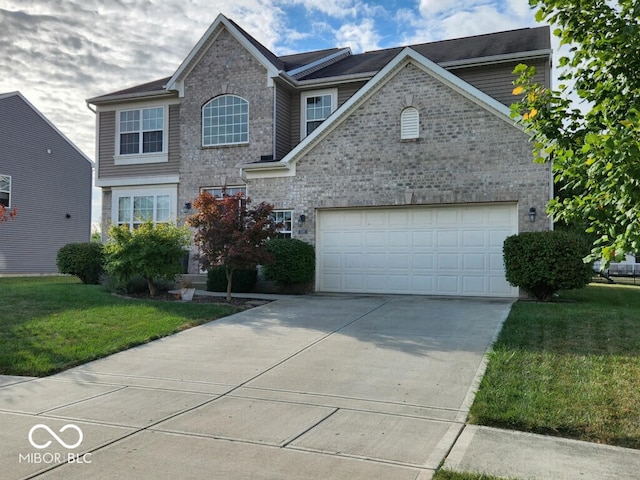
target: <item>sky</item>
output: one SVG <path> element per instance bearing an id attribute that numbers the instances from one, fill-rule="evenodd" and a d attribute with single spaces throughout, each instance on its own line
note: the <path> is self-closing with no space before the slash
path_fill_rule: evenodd
<path id="1" fill-rule="evenodd" d="M 277 55 L 335 47 L 350 47 L 354 53 L 377 49 L 535 26 L 534 12 L 529 8 L 527 0 L 184 0 L 0 0 L 0 93 L 19 91 L 80 149 L 91 159 L 95 161 L 95 115 L 86 105 L 85 99 L 172 75 L 220 12 L 232 19 Z M 92 207 L 92 222 L 100 223 L 100 189 L 94 188 Z"/>

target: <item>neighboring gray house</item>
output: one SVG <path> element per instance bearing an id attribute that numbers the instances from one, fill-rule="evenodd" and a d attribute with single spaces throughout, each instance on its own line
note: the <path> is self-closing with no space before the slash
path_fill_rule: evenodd
<path id="1" fill-rule="evenodd" d="M 89 241 L 91 224 L 91 190 L 93 162 L 72 143 L 19 92 L 0 94 L 0 202 L 9 209 L 18 208 L 18 214 L 14 219 L 0 225 L 0 274 L 32 274 L 57 273 L 56 256 L 59 249 L 67 243 Z"/>
<path id="2" fill-rule="evenodd" d="M 502 254 L 503 238 L 518 232 L 549 229 L 552 225 L 544 213 L 552 185 L 549 165 L 533 164 L 529 136 L 509 118 L 514 65 L 525 62 L 538 68 L 538 82 L 549 85 L 551 52 L 548 27 L 518 30 L 356 54 L 346 47 L 277 57 L 231 20 L 220 14 L 172 76 L 87 100 L 97 108 L 97 185 L 103 189 L 103 221 L 132 226 L 145 219 L 183 221 L 194 198 L 204 189 L 214 193 L 243 191 L 255 202 L 265 201 L 275 205 L 277 219 L 285 225 L 282 233 L 315 244 L 317 254 L 316 283 L 317 291 L 492 296 L 517 296 L 519 292 L 505 281 Z M 193 261 L 189 271 L 199 271 Z"/>

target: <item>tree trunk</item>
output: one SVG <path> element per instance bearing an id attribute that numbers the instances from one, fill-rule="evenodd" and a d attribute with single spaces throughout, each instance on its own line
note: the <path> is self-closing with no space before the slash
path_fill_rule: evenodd
<path id="1" fill-rule="evenodd" d="M 156 293 L 157 293 L 157 289 L 152 279 L 148 278 L 146 279 L 147 283 L 151 297 L 155 297 Z"/>
<path id="2" fill-rule="evenodd" d="M 227 284 L 226 301 L 230 302 L 232 297 L 231 296 L 232 284 L 233 274 L 234 270 L 232 268 L 226 267 L 225 272 L 226 272 Z"/>

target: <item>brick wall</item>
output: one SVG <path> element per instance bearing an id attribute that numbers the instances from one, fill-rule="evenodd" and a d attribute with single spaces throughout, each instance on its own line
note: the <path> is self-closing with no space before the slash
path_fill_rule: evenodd
<path id="1" fill-rule="evenodd" d="M 260 161 L 260 155 L 273 155 L 273 110 L 274 96 L 273 87 L 268 85 L 267 70 L 223 28 L 219 35 L 184 81 L 184 91 L 180 110 L 181 120 L 181 152 L 180 183 L 178 195 L 179 212 L 184 203 L 192 201 L 203 187 L 244 184 L 237 166 L 239 163 Z M 202 124 L 201 109 L 203 105 L 213 98 L 222 94 L 232 94 L 240 96 L 249 102 L 249 144 L 214 147 L 202 147 Z"/>
<path id="2" fill-rule="evenodd" d="M 519 210 L 519 231 L 547 230 L 550 225 L 543 212 L 549 199 L 550 174 L 548 165 L 533 164 L 530 144 L 526 134 L 438 81 L 414 65 L 408 64 L 296 164 L 296 177 L 252 180 L 249 185 L 250 195 L 254 201 L 269 201 L 277 208 L 294 210 L 294 219 L 305 213 L 307 220 L 301 234 L 294 226 L 294 236 L 311 243 L 315 240 L 315 210 L 320 208 L 355 206 L 385 206 L 415 204 L 448 204 L 517 201 Z M 413 142 L 400 142 L 400 113 L 407 104 L 407 96 L 420 113 L 420 140 Z M 529 222 L 528 212 L 531 205 L 537 208 L 538 218 L 535 223 Z"/>

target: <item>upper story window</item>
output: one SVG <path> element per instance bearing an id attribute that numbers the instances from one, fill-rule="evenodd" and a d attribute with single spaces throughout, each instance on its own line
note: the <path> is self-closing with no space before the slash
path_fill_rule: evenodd
<path id="1" fill-rule="evenodd" d="M 118 128 L 119 134 L 118 138 L 119 142 L 119 155 L 129 155 L 161 153 L 165 151 L 164 144 L 165 132 L 165 111 L 164 107 L 154 107 L 152 108 L 146 108 L 120 111 Z"/>
<path id="2" fill-rule="evenodd" d="M 11 176 L 5 175 L 0 174 L 0 205 L 9 208 L 11 205 Z"/>
<path id="3" fill-rule="evenodd" d="M 211 146 L 248 143 L 249 106 L 247 101 L 239 96 L 231 95 L 222 95 L 211 100 L 204 105 L 202 109 L 202 142 L 203 146 Z"/>
<path id="4" fill-rule="evenodd" d="M 326 90 L 303 93 L 301 99 L 302 110 L 301 115 L 302 120 L 301 131 L 301 137 L 304 138 L 315 130 L 337 107 L 337 89 Z"/>
<path id="5" fill-rule="evenodd" d="M 418 110 L 414 107 L 406 107 L 401 113 L 401 140 L 410 140 L 419 138 L 419 114 Z"/>

